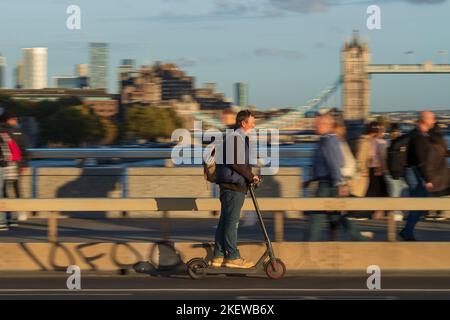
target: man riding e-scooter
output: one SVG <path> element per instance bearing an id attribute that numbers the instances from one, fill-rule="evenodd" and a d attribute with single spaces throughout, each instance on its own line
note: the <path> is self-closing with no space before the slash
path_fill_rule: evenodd
<path id="1" fill-rule="evenodd" d="M 237 247 L 237 233 L 241 211 L 248 189 L 248 185 L 251 183 L 259 184 L 260 180 L 258 176 L 253 175 L 249 159 L 249 139 L 247 135 L 255 126 L 255 120 L 253 114 L 248 110 L 241 110 L 236 117 L 236 130 L 235 134 L 227 135 L 224 140 L 223 149 L 223 160 L 222 164 L 217 164 L 216 179 L 216 183 L 220 185 L 220 191 L 221 213 L 215 236 L 214 256 L 210 263 L 211 267 L 250 268 L 254 264 L 242 258 Z M 234 155 L 231 160 L 227 158 L 227 148 L 234 148 Z M 242 156 L 245 155 L 244 161 L 238 161 Z"/>

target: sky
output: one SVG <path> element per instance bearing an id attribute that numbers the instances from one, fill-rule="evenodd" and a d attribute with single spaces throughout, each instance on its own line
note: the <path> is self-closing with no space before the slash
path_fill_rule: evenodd
<path id="1" fill-rule="evenodd" d="M 13 85 L 13 69 L 24 47 L 48 47 L 49 85 L 54 75 L 73 75 L 75 63 L 89 63 L 88 42 L 106 42 L 110 44 L 109 67 L 109 91 L 117 91 L 117 69 L 121 59 L 134 58 L 138 65 L 162 61 L 175 62 L 190 75 L 195 76 L 197 88 L 206 82 L 216 82 L 220 92 L 224 92 L 228 98 L 233 99 L 233 83 L 244 82 L 249 85 L 249 103 L 263 109 L 275 107 L 296 107 L 304 104 L 338 79 L 341 70 L 340 50 L 355 28 L 370 47 L 373 63 L 422 63 L 429 60 L 439 63 L 448 63 L 450 48 L 450 0 L 192 0 L 39 0 L 1 0 L 0 5 L 0 53 L 7 58 L 7 85 Z M 445 75 L 373 75 L 372 80 L 372 110 L 377 111 L 432 109 L 450 109 L 450 74 Z M 78 5 L 81 10 L 81 30 L 69 30 L 66 26 L 68 5 Z M 365 24 L 369 16 L 366 12 L 369 5 L 378 5 L 381 10 L 381 30 L 369 30 Z M 339 93 L 329 101 L 329 106 L 340 106 L 341 98 Z"/>

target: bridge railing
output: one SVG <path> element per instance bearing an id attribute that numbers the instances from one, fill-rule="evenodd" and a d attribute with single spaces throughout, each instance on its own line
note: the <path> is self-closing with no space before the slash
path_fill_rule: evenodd
<path id="1" fill-rule="evenodd" d="M 213 198 L 167 198 L 144 198 L 122 199 L 100 198 L 70 198 L 48 199 L 0 199 L 0 211 L 50 211 L 48 218 L 48 241 L 57 243 L 58 232 L 57 212 L 102 211 L 115 210 L 128 211 L 126 210 L 160 212 L 181 211 L 189 212 L 202 211 L 220 211 L 220 200 Z M 450 210 L 450 198 L 260 198 L 258 201 L 262 212 L 278 212 L 294 210 L 311 211 L 339 211 L 343 212 L 369 210 L 380 210 L 388 212 L 387 226 L 388 234 L 388 241 L 396 241 L 396 223 L 393 212 L 397 210 L 407 211 L 432 210 Z M 275 217 L 275 241 L 283 241 L 283 235 L 284 221 Z M 163 215 L 161 228 L 163 233 L 163 238 L 169 236 L 168 215 Z M 254 210 L 252 199 L 246 199 L 243 206 L 242 210 Z"/>
<path id="2" fill-rule="evenodd" d="M 85 159 L 89 158 L 102 159 L 171 159 L 172 149 L 168 148 L 33 148 L 28 149 L 31 159 L 37 160 L 42 159 Z M 279 157 L 282 158 L 308 157 L 312 156 L 313 148 L 287 147 L 279 147 Z M 192 154 L 196 154 L 200 149 L 200 154 L 203 149 L 199 147 L 197 148 L 192 148 Z M 261 153 L 266 152 L 270 152 L 270 148 L 257 148 Z"/>

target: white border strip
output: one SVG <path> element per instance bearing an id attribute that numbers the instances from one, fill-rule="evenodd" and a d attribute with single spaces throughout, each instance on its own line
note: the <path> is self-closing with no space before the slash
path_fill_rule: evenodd
<path id="1" fill-rule="evenodd" d="M 274 292 L 450 292 L 450 289 L 427 289 L 423 288 L 407 289 L 379 289 L 375 290 L 363 289 L 298 289 L 285 288 L 287 289 L 279 288 L 251 288 L 247 289 L 227 288 L 222 289 L 192 288 L 185 288 L 175 289 L 177 288 L 145 289 L 132 288 L 130 289 L 83 289 L 79 290 L 59 289 L 0 289 L 0 292 L 70 292 L 74 293 L 93 292 L 212 292 L 210 291 L 217 292 L 263 292 L 267 291 Z"/>

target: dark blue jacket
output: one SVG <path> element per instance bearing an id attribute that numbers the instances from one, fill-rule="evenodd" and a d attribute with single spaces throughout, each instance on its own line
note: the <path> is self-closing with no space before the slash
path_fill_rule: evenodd
<path id="1" fill-rule="evenodd" d="M 343 182 L 343 179 L 341 173 L 341 168 L 343 164 L 343 156 L 340 147 L 340 142 L 335 134 L 325 134 L 327 135 L 322 135 L 319 141 L 318 147 L 315 151 L 313 159 L 313 180 L 328 180 L 334 187 Z"/>
<path id="2" fill-rule="evenodd" d="M 248 138 L 245 139 L 245 150 L 239 150 L 238 147 L 243 145 L 237 142 L 238 137 L 234 137 L 234 159 L 232 159 L 231 163 L 227 163 L 227 140 L 230 144 L 230 137 L 227 137 L 222 144 L 223 148 L 222 154 L 223 154 L 222 164 L 219 164 L 216 158 L 217 167 L 216 172 L 216 183 L 220 184 L 223 187 L 243 192 L 247 192 L 247 186 L 253 179 L 252 169 L 251 168 L 249 158 L 249 145 Z M 244 152 L 244 163 L 239 163 L 238 158 Z"/>

